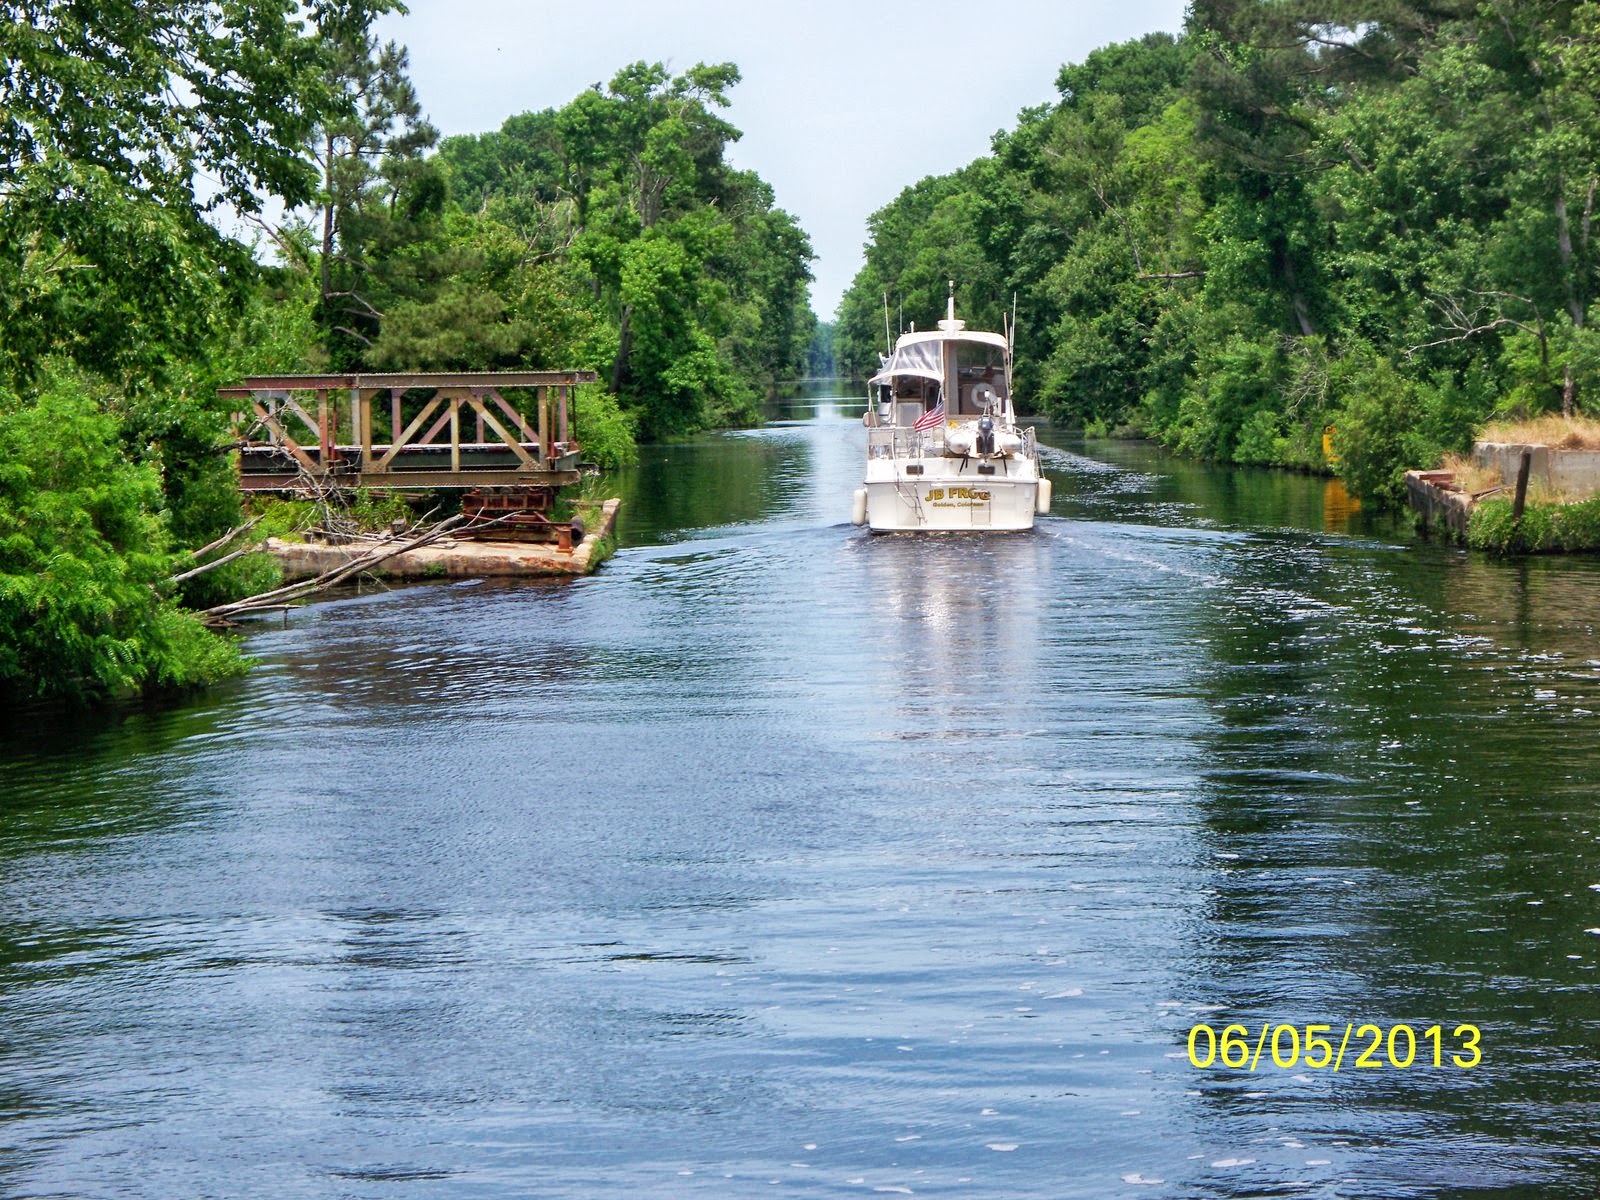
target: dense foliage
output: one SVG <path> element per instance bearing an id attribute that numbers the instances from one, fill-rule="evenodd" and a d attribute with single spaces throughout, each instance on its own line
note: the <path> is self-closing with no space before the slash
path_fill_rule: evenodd
<path id="1" fill-rule="evenodd" d="M 206 632 L 187 607 L 254 589 L 273 568 L 257 555 L 179 584 L 194 551 L 240 521 L 240 500 L 228 455 L 231 415 L 216 388 L 244 374 L 318 369 L 596 367 L 610 387 L 582 388 L 576 400 L 577 435 L 600 462 L 625 462 L 639 433 L 654 437 L 747 418 L 761 389 L 804 370 L 815 324 L 806 301 L 810 244 L 759 177 L 728 167 L 722 151 L 739 134 L 717 115 L 739 75 L 731 65 L 698 66 L 680 76 L 640 63 L 561 110 L 513 118 L 500 133 L 438 142 L 408 78 L 405 50 L 372 37 L 371 22 L 396 0 L 161 0 L 135 6 L 0 0 L 0 551 L 0 699 L 95 699 L 200 684 L 240 669 L 233 645 Z M 218 210 L 256 224 L 280 262 L 222 232 Z M 264 218 L 281 207 L 292 215 L 282 226 Z"/>
<path id="2" fill-rule="evenodd" d="M 1557 0 L 1196 0 L 1181 38 L 1159 34 L 1097 51 L 1059 74 L 1059 102 L 1024 113 L 987 156 L 950 176 L 922 180 L 873 216 L 866 263 L 840 307 L 838 357 L 856 372 L 872 367 L 883 341 L 883 297 L 910 322 L 936 320 L 951 277 L 968 317 L 993 328 L 1017 297 L 1021 381 L 1053 418 L 1091 428 L 1141 430 L 1187 452 L 1222 461 L 1325 469 L 1324 432 L 1331 426 L 1332 460 L 1361 496 L 1394 503 L 1401 495 L 1398 473 L 1469 445 L 1475 425 L 1493 415 L 1600 406 L 1600 340 L 1592 325 L 1597 261 L 1591 231 L 1600 171 L 1600 6 Z"/>
<path id="3" fill-rule="evenodd" d="M 760 394 L 804 370 L 814 322 L 808 304 L 810 242 L 759 176 L 729 167 L 724 150 L 740 134 L 719 115 L 740 75 L 732 64 L 698 65 L 675 77 L 659 64 L 635 63 L 563 107 L 513 116 L 496 132 L 446 138 L 432 157 L 421 156 L 434 139 L 403 79 L 404 55 L 371 47 L 349 55 L 348 92 L 355 117 L 325 130 L 319 153 L 325 181 L 323 213 L 298 241 L 319 251 L 322 324 L 330 362 L 381 369 L 483 369 L 531 365 L 595 369 L 608 389 L 585 397 L 579 437 L 614 460 L 627 454 L 629 427 L 650 439 L 754 419 Z"/>
<path id="4" fill-rule="evenodd" d="M 324 42 L 338 31 L 366 25 L 387 2 L 312 3 L 302 16 L 281 0 L 173 0 L 111 7 L 19 0 L 0 9 L 0 313 L 0 698 L 109 696 L 202 683 L 239 669 L 237 654 L 187 613 L 168 581 L 184 555 L 238 518 L 239 504 L 225 455 L 226 419 L 214 391 L 227 374 L 253 366 L 293 334 L 293 305 L 275 306 L 247 248 L 220 233 L 208 214 L 224 204 L 243 216 L 259 213 L 271 196 L 295 205 L 313 197 L 317 177 L 303 148 L 321 113 L 330 110 Z"/>

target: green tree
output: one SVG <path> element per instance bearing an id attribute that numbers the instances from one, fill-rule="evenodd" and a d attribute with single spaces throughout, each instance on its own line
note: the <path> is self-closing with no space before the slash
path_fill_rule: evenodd
<path id="1" fill-rule="evenodd" d="M 79 378 L 48 375 L 31 403 L 0 393 L 0 694 L 10 699 L 90 699 L 203 684 L 237 671 L 241 663 L 232 644 L 212 636 L 160 592 L 173 564 L 161 509 L 161 479 L 151 466 L 130 461 L 122 451 L 118 425 Z"/>
<path id="2" fill-rule="evenodd" d="M 429 348 L 474 326 L 501 339 L 482 348 L 489 355 L 556 354 L 565 362 L 598 369 L 646 438 L 753 419 L 756 397 L 801 369 L 814 319 L 806 297 L 812 247 L 793 217 L 777 207 L 771 187 L 752 173 L 733 170 L 725 161 L 726 147 L 740 135 L 719 113 L 740 76 L 733 64 L 698 65 L 676 77 L 662 65 L 638 62 L 621 69 L 607 87 L 588 90 L 560 109 L 512 117 L 497 132 L 445 140 L 437 159 L 463 211 L 446 224 L 457 258 L 430 298 L 425 288 L 393 307 L 374 352 L 387 362 L 429 357 Z"/>
<path id="3" fill-rule="evenodd" d="M 422 156 L 437 140 L 437 132 L 423 117 L 420 102 L 407 75 L 408 53 L 393 41 L 380 45 L 363 25 L 344 26 L 328 43 L 324 83 L 338 103 L 309 140 L 321 178 L 316 222 L 321 302 L 318 321 L 324 328 L 329 361 L 337 369 L 362 366 L 377 337 L 387 303 L 404 285 L 403 268 L 446 273 L 442 264 L 418 264 L 445 204 L 446 188 L 442 175 Z"/>
<path id="4" fill-rule="evenodd" d="M 143 6 L 7 3 L 0 29 L 6 64 L 0 86 L 0 692 L 13 696 L 93 698 L 201 682 L 237 668 L 237 655 L 161 594 L 175 557 L 174 537 L 202 540 L 238 513 L 237 493 L 226 480 L 226 415 L 214 392 L 228 364 L 300 344 L 298 332 L 263 308 L 262 277 L 248 248 L 223 235 L 207 217 L 222 206 L 250 217 L 273 196 L 293 206 L 312 197 L 317 176 L 302 147 L 336 102 L 324 86 L 327 48 L 335 32 L 365 27 L 387 2 L 313 3 L 303 10 L 277 0 L 164 0 Z"/>

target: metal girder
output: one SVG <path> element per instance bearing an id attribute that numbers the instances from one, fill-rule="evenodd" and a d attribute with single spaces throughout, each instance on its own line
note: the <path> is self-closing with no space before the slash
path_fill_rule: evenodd
<path id="1" fill-rule="evenodd" d="M 439 373 L 417 372 L 369 373 L 338 375 L 281 375 L 248 377 L 236 385 L 219 389 L 219 395 L 239 398 L 263 390 L 309 391 L 342 389 L 385 390 L 398 388 L 404 390 L 449 387 L 482 388 L 508 388 L 570 385 L 597 381 L 596 372 L 584 370 L 556 371 L 468 372 Z"/>

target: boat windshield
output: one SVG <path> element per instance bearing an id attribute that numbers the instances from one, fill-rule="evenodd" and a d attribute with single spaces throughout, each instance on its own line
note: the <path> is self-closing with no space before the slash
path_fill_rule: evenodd
<path id="1" fill-rule="evenodd" d="M 942 383 L 944 377 L 944 343 L 937 339 L 898 346 L 883 373 L 888 375 L 905 376 L 918 376 Z"/>

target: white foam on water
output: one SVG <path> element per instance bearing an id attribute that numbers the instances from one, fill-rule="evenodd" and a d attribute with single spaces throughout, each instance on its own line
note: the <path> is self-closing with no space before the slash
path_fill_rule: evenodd
<path id="1" fill-rule="evenodd" d="M 1147 1178 L 1136 1172 L 1125 1174 L 1121 1177 L 1124 1183 L 1139 1185 L 1159 1185 L 1165 1183 L 1165 1180 L 1160 1178 Z"/>
<path id="2" fill-rule="evenodd" d="M 1228 1168 L 1254 1164 L 1257 1160 L 1253 1158 L 1226 1158 L 1212 1161 L 1210 1165 L 1215 1168 Z"/>
<path id="3" fill-rule="evenodd" d="M 985 1147 L 991 1151 L 1002 1152 L 1009 1152 L 1018 1149 L 1019 1144 L 1015 1143 L 988 1143 Z"/>

